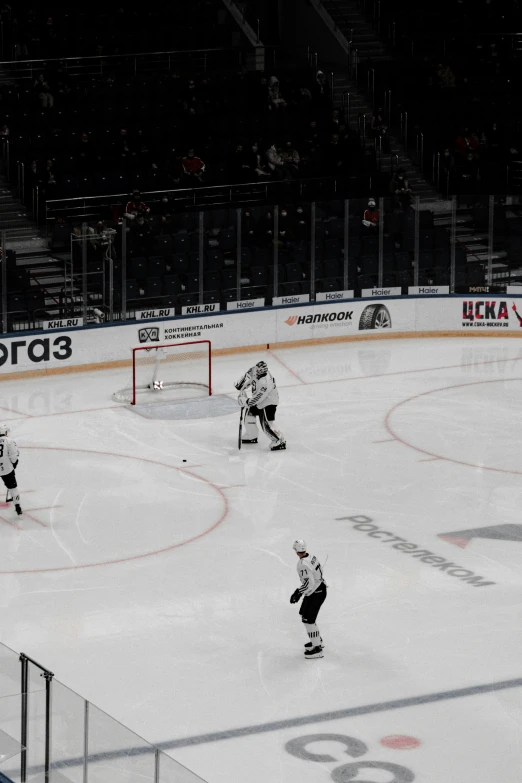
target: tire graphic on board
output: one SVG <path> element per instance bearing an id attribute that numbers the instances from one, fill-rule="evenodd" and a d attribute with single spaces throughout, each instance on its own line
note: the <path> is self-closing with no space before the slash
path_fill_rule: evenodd
<path id="1" fill-rule="evenodd" d="M 382 304 L 371 304 L 364 308 L 359 321 L 359 330 L 391 328 L 392 326 L 392 322 L 390 313 L 387 307 Z"/>

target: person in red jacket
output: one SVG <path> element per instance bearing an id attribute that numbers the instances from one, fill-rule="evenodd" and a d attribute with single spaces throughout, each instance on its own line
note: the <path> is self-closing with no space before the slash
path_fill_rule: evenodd
<path id="1" fill-rule="evenodd" d="M 479 141 L 476 134 L 472 133 L 468 128 L 464 128 L 462 132 L 457 136 L 455 144 L 455 154 L 459 156 L 464 160 L 469 153 L 477 156 L 479 149 Z"/>
<path id="2" fill-rule="evenodd" d="M 189 186 L 193 187 L 201 182 L 206 168 L 204 162 L 197 156 L 195 154 L 193 149 L 189 149 L 187 156 L 183 158 L 182 163 L 185 183 Z"/>
<path id="3" fill-rule="evenodd" d="M 364 227 L 371 230 L 375 230 L 378 226 L 380 217 L 380 211 L 376 207 L 376 203 L 374 199 L 370 198 L 368 202 L 368 206 L 364 213 L 362 222 Z"/>
<path id="4" fill-rule="evenodd" d="M 135 190 L 126 205 L 125 210 L 125 217 L 130 220 L 135 220 L 141 214 L 144 218 L 150 213 L 150 209 L 141 199 L 141 195 L 139 191 Z"/>

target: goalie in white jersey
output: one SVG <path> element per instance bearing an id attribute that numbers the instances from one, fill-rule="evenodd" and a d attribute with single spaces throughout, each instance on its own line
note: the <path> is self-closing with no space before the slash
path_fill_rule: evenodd
<path id="1" fill-rule="evenodd" d="M 286 449 L 286 442 L 283 436 L 274 426 L 276 410 L 279 403 L 279 396 L 275 380 L 269 371 L 265 362 L 261 361 L 247 371 L 238 381 L 235 385 L 240 392 L 238 400 L 241 407 L 247 407 L 245 420 L 244 437 L 241 442 L 253 444 L 258 443 L 258 430 L 256 422 L 256 417 L 260 420 L 261 427 L 271 442 L 271 451 Z M 251 395 L 249 398 L 247 391 L 250 387 Z"/>
<path id="2" fill-rule="evenodd" d="M 302 540 L 295 540 L 293 548 L 299 559 L 297 566 L 297 571 L 301 581 L 301 586 L 295 590 L 290 599 L 290 603 L 297 603 L 303 597 L 300 612 L 302 621 L 305 625 L 309 640 L 305 645 L 305 658 L 323 658 L 323 642 L 316 621 L 320 609 L 327 596 L 327 591 L 323 576 L 321 565 L 316 557 L 309 555 L 306 549 L 306 543 Z"/>
<path id="3" fill-rule="evenodd" d="M 6 425 L 0 423 L 0 476 L 9 493 L 11 493 L 11 498 L 14 502 L 16 511 L 18 515 L 22 514 L 20 499 L 15 472 L 19 459 L 19 452 L 15 441 L 7 437 L 10 430 Z"/>

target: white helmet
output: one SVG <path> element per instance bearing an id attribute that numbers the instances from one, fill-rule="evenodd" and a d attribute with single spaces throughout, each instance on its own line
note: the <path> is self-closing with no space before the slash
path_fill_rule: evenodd
<path id="1" fill-rule="evenodd" d="M 6 436 L 9 434 L 10 430 L 10 428 L 5 424 L 0 424 L 0 436 Z"/>
<path id="2" fill-rule="evenodd" d="M 294 551 L 299 552 L 297 553 L 302 553 L 307 551 L 306 542 L 303 540 L 298 540 L 294 541 L 293 546 Z"/>

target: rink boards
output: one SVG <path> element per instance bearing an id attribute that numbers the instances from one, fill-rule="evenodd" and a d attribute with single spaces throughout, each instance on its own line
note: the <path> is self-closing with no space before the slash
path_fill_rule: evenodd
<path id="1" fill-rule="evenodd" d="M 195 340 L 211 340 L 213 353 L 224 353 L 247 349 L 361 339 L 392 337 L 486 335 L 522 336 L 522 304 L 519 297 L 487 294 L 481 296 L 400 297 L 343 300 L 332 303 L 318 302 L 282 307 L 265 307 L 245 312 L 225 312 L 140 321 L 133 320 L 124 324 L 102 325 L 21 333 L 0 340 L 0 378 L 11 378 L 26 374 L 59 373 L 130 365 L 132 347 L 159 342 L 183 342 Z"/>

